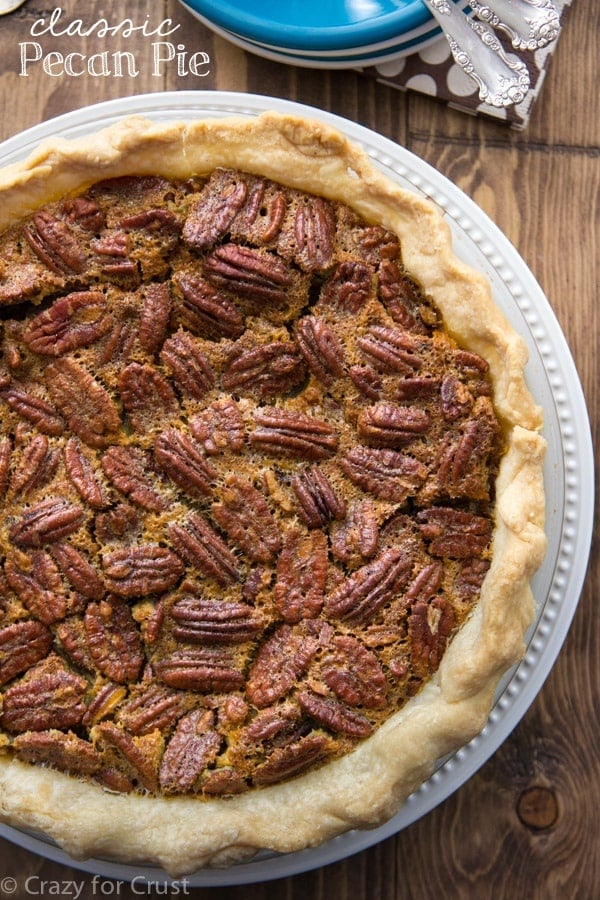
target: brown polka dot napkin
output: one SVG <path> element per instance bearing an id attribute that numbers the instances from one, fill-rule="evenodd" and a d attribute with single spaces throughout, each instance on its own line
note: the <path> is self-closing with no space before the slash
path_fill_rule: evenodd
<path id="1" fill-rule="evenodd" d="M 523 129 L 527 126 L 533 106 L 541 90 L 549 63 L 561 33 L 559 37 L 545 48 L 537 51 L 519 51 L 519 55 L 528 67 L 531 81 L 531 86 L 525 98 L 521 103 L 506 109 L 497 109 L 479 100 L 477 84 L 454 63 L 446 37 L 442 35 L 412 55 L 361 69 L 363 73 L 374 77 L 381 82 L 399 89 L 413 91 L 429 95 L 447 103 L 454 108 L 476 115 L 482 115 L 504 121 L 515 129 Z M 573 0 L 553 0 L 561 15 L 561 32 L 564 27 L 567 9 Z M 499 37 L 507 53 L 515 53 L 508 40 L 499 33 Z"/>

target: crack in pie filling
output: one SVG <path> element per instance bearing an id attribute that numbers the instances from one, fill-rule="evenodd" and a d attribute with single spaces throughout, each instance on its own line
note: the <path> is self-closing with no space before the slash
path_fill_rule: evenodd
<path id="1" fill-rule="evenodd" d="M 388 182 L 361 152 L 328 126 L 266 113 L 255 120 L 231 119 L 168 125 L 130 119 L 82 141 L 48 141 L 31 159 L 1 172 L 0 301 L 2 312 L 0 379 L 0 743 L 0 807 L 4 821 L 44 831 L 73 853 L 158 862 L 175 874 L 243 859 L 262 848 L 289 851 L 316 844 L 353 827 L 379 824 L 428 776 L 438 758 L 471 738 L 485 723 L 499 676 L 519 658 L 534 609 L 528 581 L 544 553 L 541 416 L 524 383 L 525 347 L 494 306 L 484 279 L 452 256 L 447 228 L 434 206 Z"/>

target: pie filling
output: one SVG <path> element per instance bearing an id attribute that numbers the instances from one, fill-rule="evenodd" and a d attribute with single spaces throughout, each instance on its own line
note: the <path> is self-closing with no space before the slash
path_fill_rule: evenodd
<path id="1" fill-rule="evenodd" d="M 484 360 L 445 334 L 440 313 L 403 266 L 398 238 L 388 230 L 361 220 L 350 208 L 237 170 L 218 169 L 207 177 L 178 182 L 160 177 L 124 177 L 98 183 L 79 195 L 47 205 L 0 236 L 0 304 L 3 308 L 0 371 L 0 623 L 1 745 L 5 754 L 84 777 L 112 791 L 226 796 L 281 781 L 349 752 L 406 703 L 436 671 L 448 643 L 475 605 L 491 558 L 495 480 L 504 443 Z"/>

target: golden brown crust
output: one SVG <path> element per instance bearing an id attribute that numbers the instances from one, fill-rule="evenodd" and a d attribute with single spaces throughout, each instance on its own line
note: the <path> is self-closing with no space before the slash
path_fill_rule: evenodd
<path id="1" fill-rule="evenodd" d="M 479 605 L 449 646 L 439 670 L 428 685 L 351 754 L 290 781 L 231 798 L 211 800 L 114 795 L 67 775 L 5 758 L 0 761 L 1 816 L 5 822 L 46 832 L 74 855 L 105 855 L 126 861 L 153 860 L 177 876 L 199 866 L 240 860 L 262 848 L 290 851 L 314 845 L 348 829 L 379 824 L 429 775 L 437 759 L 472 738 L 485 725 L 499 676 L 522 655 L 524 635 L 535 610 L 528 581 L 545 553 L 541 412 L 531 398 L 524 379 L 525 346 L 495 306 L 486 280 L 453 256 L 449 228 L 432 204 L 394 185 L 375 169 L 366 155 L 333 129 L 315 122 L 267 113 L 253 120 L 237 118 L 165 125 L 132 118 L 89 138 L 71 142 L 58 139 L 45 143 L 29 160 L 0 171 L 0 227 L 5 227 L 38 207 L 99 180 L 125 174 L 158 174 L 178 178 L 206 174 L 220 165 L 266 176 L 283 184 L 346 203 L 366 219 L 392 229 L 400 238 L 404 265 L 441 310 L 447 328 L 460 344 L 489 361 L 495 408 L 505 432 L 506 448 L 498 478 L 492 566 L 484 582 Z"/>

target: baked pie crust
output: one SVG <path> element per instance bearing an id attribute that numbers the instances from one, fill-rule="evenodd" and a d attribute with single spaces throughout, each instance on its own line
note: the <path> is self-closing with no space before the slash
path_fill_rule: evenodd
<path id="1" fill-rule="evenodd" d="M 266 112 L 253 120 L 236 117 L 170 124 L 151 122 L 134 116 L 90 137 L 69 141 L 58 138 L 44 142 L 31 158 L 0 171 L 0 229 L 6 230 L 59 200 L 75 197 L 99 182 L 129 176 L 169 179 L 179 185 L 196 181 L 197 192 L 211 175 L 222 181 L 224 192 L 235 190 L 235 172 L 253 184 L 257 175 L 291 191 L 311 194 L 313 214 L 323 198 L 350 210 L 382 235 L 393 233 L 399 240 L 402 267 L 425 299 L 430 331 L 423 341 L 431 341 L 437 307 L 447 336 L 440 344 L 466 354 L 462 359 L 483 359 L 487 365 L 487 383 L 499 429 L 494 439 L 501 452 L 491 498 L 477 486 L 466 499 L 493 515 L 493 535 L 486 553 L 485 575 L 478 600 L 456 628 L 439 660 L 434 642 L 425 653 L 431 672 L 386 720 L 360 731 L 377 705 L 377 679 L 383 677 L 381 666 L 353 709 L 347 680 L 305 681 L 302 667 L 296 668 L 296 678 L 302 682 L 303 710 L 313 722 L 312 735 L 319 734 L 320 747 L 326 746 L 327 716 L 347 713 L 360 738 L 322 762 L 283 780 L 267 778 L 241 793 L 215 797 L 143 791 L 118 792 L 108 779 L 102 783 L 21 760 L 7 747 L 12 738 L 5 735 L 0 764 L 0 814 L 3 822 L 48 834 L 75 857 L 94 856 L 129 862 L 152 861 L 177 876 L 207 865 L 227 865 L 250 857 L 260 849 L 288 852 L 319 844 L 349 829 L 376 826 L 397 811 L 407 796 L 429 777 L 437 760 L 474 737 L 485 724 L 499 679 L 523 654 L 525 633 L 533 618 L 534 604 L 529 583 L 545 552 L 544 517 L 542 412 L 533 401 L 524 379 L 526 347 L 494 304 L 486 279 L 454 256 L 448 227 L 434 204 L 389 182 L 360 149 L 324 123 Z M 296 482 L 295 506 L 290 507 L 290 492 L 276 486 L 272 472 L 266 474 L 262 496 L 300 520 L 304 529 L 331 523 L 338 540 L 337 562 L 356 555 L 356 550 L 338 549 L 345 510 L 337 514 L 333 501 L 309 464 L 330 456 L 327 446 L 323 457 L 310 441 L 310 430 L 318 427 L 313 416 L 300 435 L 313 449 L 300 456 L 303 482 Z M 343 585 L 362 586 L 370 564 L 393 568 L 398 556 L 374 557 L 372 552 L 359 546 L 360 562 L 350 561 L 345 583 L 340 574 L 327 584 L 329 624 L 319 617 L 319 611 L 306 613 L 309 633 L 326 643 L 322 630 L 345 616 Z M 353 418 L 367 447 L 374 428 L 382 458 L 390 465 L 403 442 L 384 429 L 420 429 L 424 416 L 383 423 L 376 417 L 385 404 L 369 397 L 369 387 Z M 297 441 L 298 414 L 290 437 L 268 405 L 273 372 L 267 365 L 257 383 L 250 380 L 250 395 L 258 383 L 258 396 L 249 401 L 248 414 L 262 416 L 262 432 L 255 445 L 268 454 L 274 449 L 268 441 Z M 318 316 L 307 316 L 302 331 L 295 333 L 312 378 L 319 382 L 319 365 L 327 362 L 327 345 L 331 349 L 331 334 Z M 20 518 L 9 512 L 0 524 L 3 558 L 11 557 L 15 542 L 27 559 L 43 539 L 24 513 Z M 184 590 L 169 607 L 171 617 L 182 610 L 178 623 L 186 640 L 202 644 L 203 626 L 214 636 L 215 622 L 194 599 L 191 610 Z M 249 694 L 261 711 L 286 700 L 269 686 L 278 674 L 267 670 L 252 678 Z M 387 324 L 375 319 L 363 323 L 364 360 L 391 353 L 383 332 Z M 60 359 L 49 364 L 45 379 L 52 379 L 63 402 L 61 411 L 71 424 L 77 409 L 65 401 L 61 378 L 70 378 L 68 365 L 80 365 Z M 337 659 L 350 660 L 355 650 L 351 613 L 335 639 Z M 28 321 L 28 346 L 42 347 L 48 324 L 36 311 Z M 290 611 L 284 585 L 282 629 L 304 628 L 303 614 Z M 271 565 L 277 565 L 276 558 L 301 554 L 301 542 L 279 545 L 266 552 Z M 256 492 L 243 494 L 241 473 L 226 480 L 226 490 L 241 492 L 241 504 L 256 505 Z M 212 505 L 222 532 L 240 538 L 226 517 L 228 500 Z M 427 624 L 420 623 L 430 638 L 443 620 L 444 606 L 429 608 Z M 421 515 L 440 507 L 440 487 L 421 494 Z M 260 326 L 255 327 L 261 349 L 268 338 L 285 339 L 285 314 L 281 322 L 271 323 L 271 333 L 261 337 Z M 131 604 L 132 595 L 113 585 L 119 576 L 111 574 L 114 593 L 122 592 L 106 614 L 117 616 L 117 609 Z M 0 296 L 9 301 L 10 265 L 0 260 Z M 114 485 L 122 484 L 124 462 L 115 457 L 106 469 Z M 9 733 L 16 714 L 13 694 L 4 701 L 4 725 Z M 492 404 L 481 384 L 475 411 L 487 416 Z M 232 396 L 245 393 L 228 357 L 227 363 Z M 121 395 L 134 424 L 136 412 L 144 418 L 143 400 L 127 406 L 127 385 Z M 39 257 L 52 252 L 34 232 L 31 245 Z M 134 602 L 139 607 L 137 620 L 150 628 L 142 606 L 145 598 L 137 591 Z M 305 242 L 320 241 L 312 219 L 304 233 Z M 82 443 L 106 450 L 107 442 L 96 434 Z M 65 543 L 58 543 L 55 555 L 65 571 Z M 414 349 L 409 336 L 396 350 L 410 356 Z M 9 389 L 10 380 L 0 369 L 0 393 Z M 305 573 L 298 602 L 302 605 L 308 584 Z M 460 387 L 446 399 L 461 405 Z M 7 305 L 3 319 L 11 322 L 16 309 Z M 246 365 L 253 343 L 239 351 Z M 311 265 L 296 258 L 297 270 L 307 272 Z M 250 571 L 260 571 L 260 559 L 251 557 Z M 123 676 L 113 674 L 104 681 L 123 684 Z M 238 602 L 234 616 L 248 611 L 247 605 Z M 484 432 L 473 431 L 471 451 Z M 65 651 L 64 643 L 51 651 L 55 658 Z M 277 665 L 281 666 L 291 646 L 286 645 Z M 287 489 L 297 470 L 287 470 Z M 261 312 L 256 306 L 248 314 L 259 320 Z M 290 396 L 298 386 L 292 381 L 286 385 Z M 380 523 L 385 502 L 378 496 Z M 154 661 L 158 672 L 165 661 L 160 656 Z M 354 471 L 358 494 L 364 485 Z M 377 377 L 386 377 L 385 359 Z M 90 602 L 97 615 L 102 602 Z M 182 687 L 171 672 L 171 686 Z M 209 227 L 197 218 L 196 229 Z M 9 685 L 28 677 L 20 673 Z M 174 448 L 165 440 L 165 455 Z M 177 480 L 166 461 L 165 471 Z M 396 593 L 412 589 L 404 583 Z M 38 665 L 53 666 L 46 657 Z M 200 710 L 214 717 L 214 713 L 203 706 Z M 227 341 L 242 339 L 236 332 Z M 440 589 L 437 582 L 428 599 Z M 124 492 L 131 499 L 131 483 Z M 174 584 L 164 586 L 167 596 Z M 321 370 L 321 383 L 328 378 Z M 344 402 L 338 396 L 336 409 Z"/>

